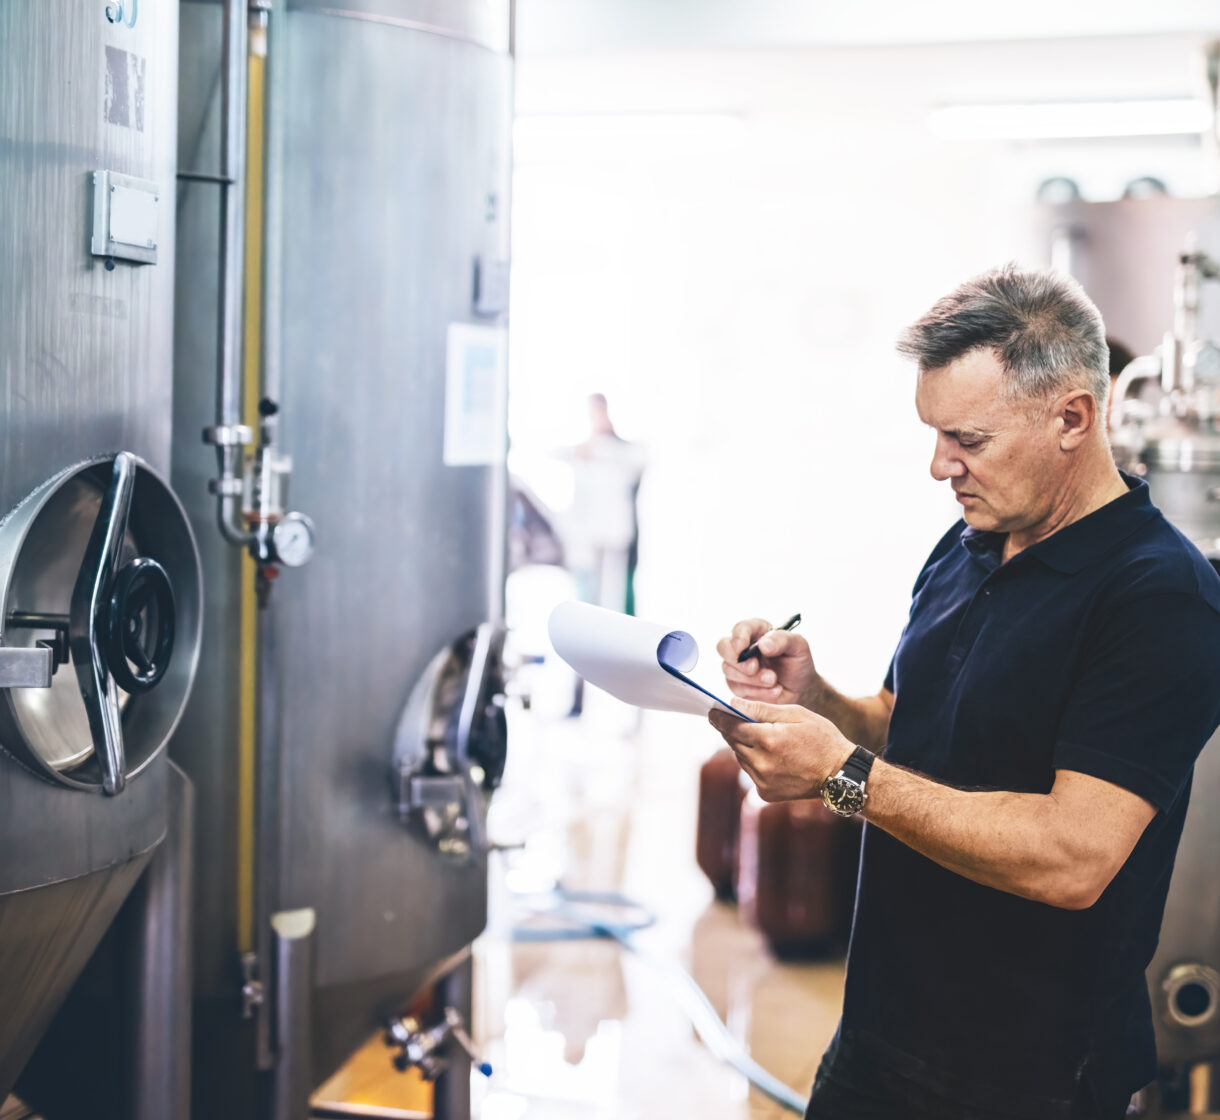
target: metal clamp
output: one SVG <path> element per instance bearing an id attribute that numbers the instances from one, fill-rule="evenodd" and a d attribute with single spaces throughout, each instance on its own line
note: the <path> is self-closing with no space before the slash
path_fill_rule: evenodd
<path id="1" fill-rule="evenodd" d="M 242 479 L 237 477 L 229 477 L 209 480 L 208 485 L 208 492 L 214 495 L 229 497 L 237 497 L 243 493 L 244 487 Z"/>
<path id="2" fill-rule="evenodd" d="M 202 438 L 204 443 L 221 447 L 242 446 L 249 445 L 253 439 L 253 431 L 251 427 L 241 424 L 212 425 L 203 429 Z"/>

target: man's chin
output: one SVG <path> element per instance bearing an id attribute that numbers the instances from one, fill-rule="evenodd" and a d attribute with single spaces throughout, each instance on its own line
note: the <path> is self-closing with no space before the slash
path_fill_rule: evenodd
<path id="1" fill-rule="evenodd" d="M 999 526 L 995 518 L 986 511 L 975 506 L 963 508 L 962 517 L 969 527 L 976 530 L 989 532 L 997 530 Z"/>

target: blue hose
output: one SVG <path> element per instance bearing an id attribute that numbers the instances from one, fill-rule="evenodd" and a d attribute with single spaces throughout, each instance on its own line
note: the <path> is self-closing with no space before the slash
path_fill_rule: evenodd
<path id="1" fill-rule="evenodd" d="M 546 897 L 556 903 L 539 909 L 551 919 L 550 924 L 512 928 L 512 940 L 520 942 L 542 942 L 598 938 L 613 940 L 659 973 L 666 982 L 671 994 L 690 1020 L 703 1042 L 716 1057 L 744 1076 L 759 1092 L 791 1112 L 804 1116 L 808 1101 L 754 1061 L 728 1030 L 703 991 L 688 973 L 669 960 L 642 951 L 633 941 L 633 935 L 656 923 L 656 915 L 640 904 L 616 892 L 578 891 L 556 886 Z M 627 920 L 611 921 L 589 915 L 590 905 L 635 913 Z"/>

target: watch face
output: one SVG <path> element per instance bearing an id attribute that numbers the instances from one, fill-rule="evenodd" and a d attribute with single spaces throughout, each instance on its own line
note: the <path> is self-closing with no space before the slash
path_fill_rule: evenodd
<path id="1" fill-rule="evenodd" d="M 865 791 L 857 782 L 836 775 L 827 780 L 822 791 L 822 798 L 826 806 L 836 813 L 845 817 L 854 815 L 863 809 L 865 802 Z"/>

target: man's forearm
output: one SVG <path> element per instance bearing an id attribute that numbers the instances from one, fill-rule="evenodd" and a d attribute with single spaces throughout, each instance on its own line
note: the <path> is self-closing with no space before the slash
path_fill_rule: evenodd
<path id="1" fill-rule="evenodd" d="M 863 815 L 872 823 L 945 868 L 981 884 L 1058 907 L 1078 909 L 1092 905 L 1108 877 L 1094 848 L 1076 840 L 1057 815 L 1059 807 L 1053 794 L 961 790 L 938 783 L 922 775 L 877 760 L 868 779 L 868 802 Z"/>
<path id="2" fill-rule="evenodd" d="M 887 743 L 891 706 L 880 696 L 850 698 L 840 693 L 825 681 L 820 680 L 809 688 L 801 700 L 801 705 L 833 722 L 845 737 L 860 746 L 879 752 Z"/>

